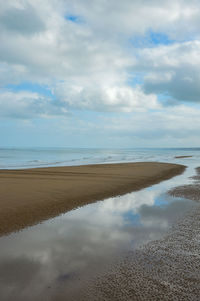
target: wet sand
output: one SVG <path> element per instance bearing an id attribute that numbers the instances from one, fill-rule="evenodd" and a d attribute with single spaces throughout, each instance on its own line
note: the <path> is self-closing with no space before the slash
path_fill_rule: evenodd
<path id="1" fill-rule="evenodd" d="M 39 222 L 86 204 L 109 197 L 119 195 L 133 191 L 138 190 L 174 176 L 183 172 L 186 167 L 182 165 L 152 162 L 142 162 L 138 163 L 108 164 L 66 167 L 37 168 L 33 169 L 17 170 L 0 170 L 0 235 L 21 229 L 25 227 L 33 225 Z"/>
<path id="2" fill-rule="evenodd" d="M 183 155 L 185 156 L 176 156 L 173 158 L 181 158 L 179 159 L 184 158 L 191 158 L 193 156 L 189 155 L 191 156 L 187 156 Z"/>
<path id="3" fill-rule="evenodd" d="M 102 275 L 92 283 L 88 283 L 87 291 L 78 292 L 75 300 L 90 301 L 126 301 L 130 300 L 135 301 L 175 301 L 185 300 L 198 301 L 200 294 L 200 277 L 199 273 L 200 269 L 199 251 L 200 251 L 199 235 L 200 221 L 199 217 L 200 213 L 200 207 L 189 214 L 170 231 L 163 239 L 149 243 L 145 246 L 135 251 L 131 252 L 122 261 L 110 268 L 105 275 Z"/>
<path id="4" fill-rule="evenodd" d="M 103 300 L 106 301 L 144 300 L 152 301 L 199 300 L 200 292 L 200 242 L 199 238 L 200 224 L 200 168 L 196 168 L 197 176 L 193 177 L 195 181 L 194 184 L 177 187 L 169 191 L 169 194 L 179 197 L 185 197 L 195 200 L 194 209 L 189 212 L 176 224 L 171 229 L 163 239 L 151 242 L 135 251 L 131 252 L 122 260 L 113 266 L 103 275 L 88 284 L 87 292 L 81 292 L 82 295 L 77 296 L 78 300 L 97 301 Z"/>
<path id="5" fill-rule="evenodd" d="M 170 190 L 169 193 L 170 194 L 173 196 L 178 197 L 182 197 L 193 200 L 199 202 L 200 202 L 200 167 L 197 167 L 196 170 L 196 174 L 198 174 L 192 177 L 192 178 L 194 181 L 195 182 L 189 185 L 184 185 L 176 187 L 175 188 Z"/>

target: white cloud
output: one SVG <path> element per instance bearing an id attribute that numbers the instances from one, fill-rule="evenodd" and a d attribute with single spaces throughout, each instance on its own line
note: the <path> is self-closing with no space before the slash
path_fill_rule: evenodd
<path id="1" fill-rule="evenodd" d="M 176 72 L 176 68 L 180 69 L 182 65 L 191 67 L 190 74 L 183 78 L 187 85 L 192 87 L 198 84 L 198 75 L 193 79 L 191 75 L 194 70 L 199 70 L 198 57 L 199 41 L 141 50 L 138 54 L 133 47 L 133 54 L 126 46 L 127 39 L 150 30 L 157 31 L 163 31 L 168 34 L 173 31 L 177 39 L 188 30 L 196 35 L 199 24 L 196 18 L 200 10 L 200 6 L 197 1 L 168 1 L 164 3 L 157 1 L 132 1 L 128 0 L 121 2 L 117 1 L 84 1 L 76 0 L 72 2 L 67 0 L 63 1 L 46 0 L 41 3 L 37 0 L 33 1 L 25 1 L 19 0 L 5 2 L 1 0 L 0 26 L 0 36 L 1 40 L 0 51 L 0 59 L 4 67 L 2 76 L 7 83 L 25 80 L 30 80 L 55 86 L 57 82 L 63 81 L 67 83 L 65 90 L 74 91 L 74 86 L 82 86 L 83 93 L 90 99 L 86 107 L 96 109 L 108 106 L 108 110 L 115 108 L 125 110 L 129 106 L 125 102 L 134 103 L 140 92 L 141 99 L 146 97 L 143 92 L 126 87 L 131 65 L 134 73 L 135 68 L 143 69 L 143 72 L 147 73 L 145 88 L 147 92 L 165 92 L 166 87 L 155 87 L 155 77 L 161 78 L 160 74 L 152 74 L 152 70 L 160 71 L 165 70 L 165 76 L 175 70 L 175 74 L 171 81 L 177 80 L 184 69 Z M 84 20 L 80 25 L 63 18 L 68 14 L 80 15 Z M 98 80 L 97 84 L 100 88 L 95 88 L 87 84 L 82 85 L 85 80 L 93 82 L 94 78 Z M 82 104 L 85 109 L 85 101 L 80 100 L 78 107 Z M 112 96 L 119 86 L 115 100 Z M 180 98 L 177 91 L 172 96 Z M 150 81 L 153 75 L 154 81 Z M 73 106 L 77 106 L 77 100 Z M 106 85 L 105 79 L 109 80 Z M 147 74 L 151 70 L 151 75 Z M 131 93 L 133 96 L 130 101 Z M 107 101 L 103 100 L 108 97 Z"/>
<path id="2" fill-rule="evenodd" d="M 42 1 L 36 0 L 0 0 L 0 85 L 3 89 L 0 95 L 0 117 L 29 119 L 30 118 L 62 115 L 72 109 L 120 113 L 123 114 L 105 121 L 107 125 L 102 122 L 100 126 L 113 134 L 116 130 L 124 135 L 145 138 L 174 139 L 185 134 L 189 136 L 199 132 L 198 109 L 191 109 L 187 107 L 186 102 L 200 102 L 200 59 L 199 55 L 200 47 L 199 25 L 200 3 L 196 0 L 189 1 L 183 0 L 166 1 L 150 0 L 130 0 L 118 1 L 46 0 Z M 48 86 L 54 95 L 52 99 L 38 93 L 28 92 L 17 92 L 6 90 L 6 85 L 13 83 L 17 84 L 28 81 L 42 85 Z M 161 33 L 176 41 L 168 45 L 148 44 L 145 39 L 149 32 Z M 169 98 L 165 103 L 174 107 L 161 106 L 157 98 L 157 94 L 165 94 Z M 138 36 L 145 41 L 143 47 L 137 48 L 134 42 Z M 66 18 L 70 15 L 79 17 L 80 22 L 72 22 Z M 137 76 L 145 80 L 138 83 Z M 185 100 L 185 106 L 180 104 Z M 123 113 L 129 113 L 124 117 Z"/>
<path id="3" fill-rule="evenodd" d="M 150 29 L 156 31 L 165 31 L 176 39 L 183 38 L 189 34 L 187 33 L 199 34 L 199 14 L 200 6 L 199 1 L 193 0 L 189 2 L 185 0 L 170 0 L 163 2 L 156 0 L 131 0 L 117 1 L 113 0 L 107 1 L 100 1 L 96 0 L 92 1 L 88 0 L 84 1 L 78 0 L 73 1 L 73 5 L 70 1 L 62 0 L 63 4 L 66 8 L 66 10 L 69 9 L 76 14 L 82 15 L 85 19 L 95 30 L 98 34 L 107 35 L 115 39 L 118 34 L 126 35 L 141 34 Z"/>
<path id="4" fill-rule="evenodd" d="M 102 121 L 102 131 L 107 132 L 114 138 L 121 137 L 121 142 L 123 145 L 123 140 L 130 145 L 141 146 L 158 147 L 162 145 L 164 147 L 176 145 L 183 146 L 187 145 L 189 146 L 193 145 L 194 146 L 198 145 L 199 141 L 200 122 L 199 118 L 200 110 L 198 107 L 191 108 L 185 105 L 177 105 L 179 106 L 166 107 L 165 110 L 150 111 L 133 113 L 125 116 L 120 116 L 108 118 L 104 117 Z"/>
<path id="5" fill-rule="evenodd" d="M 30 119 L 38 117 L 42 117 L 44 118 L 58 115 L 66 113 L 66 109 L 56 106 L 52 99 L 42 96 L 36 93 L 25 91 L 15 93 L 10 91 L 2 91 L 0 94 L 0 117 L 10 118 L 25 119 Z"/>
<path id="6" fill-rule="evenodd" d="M 86 86 L 79 84 L 71 85 L 67 85 L 67 83 L 58 84 L 55 93 L 60 100 L 60 104 L 63 106 L 65 105 L 70 108 L 86 109 L 100 111 L 119 111 L 123 112 L 140 111 L 144 111 L 150 108 L 155 109 L 159 108 L 156 96 L 152 94 L 146 96 L 142 91 L 140 87 L 135 87 L 133 90 L 131 87 L 125 86 L 110 85 L 106 84 L 101 86 L 93 82 Z"/>

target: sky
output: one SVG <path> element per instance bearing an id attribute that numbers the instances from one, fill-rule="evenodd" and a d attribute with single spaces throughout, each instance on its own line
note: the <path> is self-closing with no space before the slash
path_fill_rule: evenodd
<path id="1" fill-rule="evenodd" d="M 0 0 L 0 147 L 34 147 L 111 147 L 115 148 L 138 147 L 200 147 L 200 0 L 170 0 L 166 1 L 154 0 L 23 0 Z"/>

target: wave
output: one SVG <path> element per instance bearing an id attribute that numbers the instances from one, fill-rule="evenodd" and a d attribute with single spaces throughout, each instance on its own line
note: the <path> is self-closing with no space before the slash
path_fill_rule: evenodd
<path id="1" fill-rule="evenodd" d="M 113 163 L 125 162 L 148 161 L 154 161 L 173 162 L 175 155 L 194 155 L 190 160 L 200 159 L 200 149 L 198 153 L 196 148 L 194 153 L 192 153 L 191 149 L 162 149 L 164 150 L 158 149 L 140 149 L 128 149 L 120 150 L 115 149 L 111 150 L 105 149 L 106 150 L 100 149 L 82 149 L 54 150 L 49 151 L 49 149 L 45 150 L 46 149 L 37 150 L 37 153 L 35 153 L 35 149 L 31 150 L 21 149 L 17 151 L 10 149 L 0 149 L 0 169 L 13 169 L 34 168 L 38 167 L 59 166 L 81 165 L 90 164 Z M 177 163 L 182 162 L 181 160 L 178 161 L 176 160 Z"/>

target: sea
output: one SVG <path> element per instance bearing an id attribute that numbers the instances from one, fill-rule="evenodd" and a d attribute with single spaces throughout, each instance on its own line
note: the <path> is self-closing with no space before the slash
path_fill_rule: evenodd
<path id="1" fill-rule="evenodd" d="M 18 169 L 42 167 L 55 166 L 63 166 L 82 165 L 95 164 L 112 163 L 131 162 L 154 161 L 160 162 L 183 163 L 182 158 L 174 158 L 177 156 L 193 156 L 187 160 L 191 161 L 199 161 L 200 157 L 200 148 L 129 148 L 123 149 L 93 148 L 43 148 L 35 147 L 33 148 L 0 148 L 0 169 Z"/>

